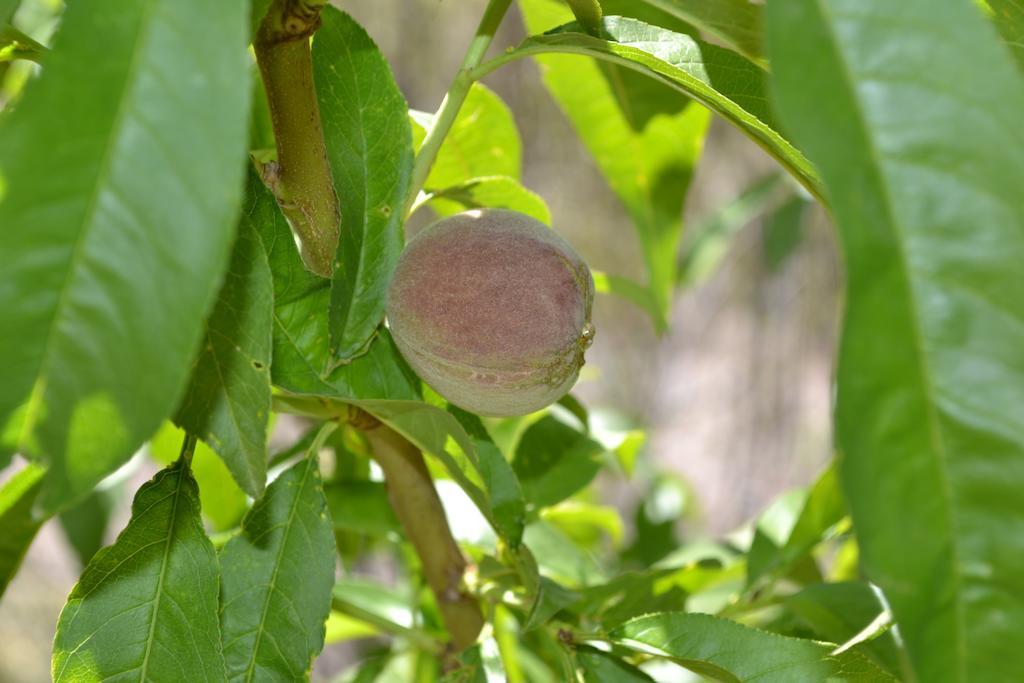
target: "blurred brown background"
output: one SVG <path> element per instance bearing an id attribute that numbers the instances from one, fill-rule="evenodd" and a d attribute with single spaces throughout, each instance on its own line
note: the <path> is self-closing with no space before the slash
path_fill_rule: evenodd
<path id="1" fill-rule="evenodd" d="M 756 219 L 733 239 L 715 275 L 698 287 L 678 293 L 669 334 L 656 338 L 646 315 L 621 299 L 600 295 L 595 305 L 596 341 L 588 355 L 588 371 L 575 392 L 598 416 L 648 428 L 648 440 L 642 458 L 683 478 L 696 495 L 686 522 L 686 536 L 723 534 L 764 508 L 780 491 L 808 483 L 831 455 L 830 413 L 832 358 L 836 335 L 840 274 L 832 231 L 819 211 L 809 211 L 801 243 L 780 269 L 769 269 L 763 256 L 763 224 Z M 524 184 L 545 197 L 552 210 L 556 227 L 596 269 L 643 280 L 643 262 L 630 222 L 560 111 L 542 87 L 536 65 L 519 60 L 493 75 L 485 82 L 505 99 L 515 114 L 523 138 Z M 390 61 L 411 107 L 434 112 L 454 74 L 484 6 L 485 0 L 343 0 L 335 3 L 355 16 L 367 29 Z M 53 522 L 44 528 L 0 605 L 0 683 L 34 683 L 49 680 L 49 653 L 57 615 L 80 569 L 59 528 Z M 687 227 L 699 225 L 757 180 L 777 170 L 774 163 L 752 143 L 722 121 L 714 121 L 686 206 Z M 639 492 L 619 478 L 605 478 L 601 490 L 623 508 L 627 524 Z M 495 50 L 519 41 L 524 29 L 514 9 L 495 42 Z M 153 472 L 146 463 L 131 476 L 127 490 L 132 491 Z M 124 525 L 128 502 L 126 498 L 113 526 L 111 537 Z"/>

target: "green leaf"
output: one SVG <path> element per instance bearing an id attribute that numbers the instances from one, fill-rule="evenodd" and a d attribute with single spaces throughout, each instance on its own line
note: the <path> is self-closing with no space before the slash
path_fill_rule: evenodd
<path id="1" fill-rule="evenodd" d="M 730 683 L 744 683 L 755 680 L 759 683 L 791 683 L 795 681 L 820 681 L 860 683 L 895 683 L 896 679 L 885 673 L 864 657 L 852 651 L 833 656 L 834 645 L 807 640 L 785 637 L 747 627 L 737 623 L 703 614 L 674 612 L 640 616 L 613 630 L 610 635 L 616 645 L 667 658 L 699 674 Z"/>
<path id="2" fill-rule="evenodd" d="M 24 556 L 44 521 L 33 516 L 33 508 L 41 488 L 46 470 L 41 466 L 30 463 L 6 482 L 0 489 L 0 596 L 2 596 L 18 569 Z"/>
<path id="3" fill-rule="evenodd" d="M 704 108 L 689 104 L 669 87 L 643 78 L 616 64 L 600 65 L 594 61 L 542 54 L 556 51 L 594 56 L 616 44 L 578 32 L 530 37 L 511 55 L 539 55 L 545 84 L 573 124 L 607 181 L 626 207 L 638 233 L 647 268 L 649 290 L 663 319 L 667 312 L 675 279 L 675 256 L 681 240 L 683 200 L 701 149 L 709 118 Z M 530 0 L 520 3 L 528 29 L 535 32 L 572 17 L 561 4 L 547 0 Z M 605 30 L 617 35 L 621 19 L 605 19 Z M 633 65 L 627 59 L 619 63 Z"/>
<path id="4" fill-rule="evenodd" d="M 603 294 L 614 294 L 628 301 L 647 313 L 657 334 L 662 334 L 668 330 L 668 322 L 665 311 L 662 310 L 654 293 L 649 287 L 639 284 L 628 278 L 599 271 L 591 271 L 595 285 L 595 292 Z"/>
<path id="5" fill-rule="evenodd" d="M 808 490 L 805 496 L 799 492 L 779 499 L 778 504 L 768 511 L 759 524 L 748 559 L 748 584 L 752 584 L 765 576 L 781 576 L 792 571 L 801 575 L 795 578 L 816 581 L 821 579 L 820 573 L 810 553 L 846 515 L 846 509 L 834 467 L 829 467 Z"/>
<path id="6" fill-rule="evenodd" d="M 517 447 L 512 466 L 522 486 L 526 499 L 538 508 L 553 505 L 569 497 L 590 483 L 602 466 L 601 456 L 605 450 L 598 442 L 551 416 L 546 416 L 530 426 L 523 435 Z"/>
<path id="7" fill-rule="evenodd" d="M 174 421 L 192 434 L 199 436 L 220 456 L 239 485 L 252 497 L 258 497 L 265 486 L 267 467 L 267 428 L 271 399 L 270 373 L 273 317 L 273 295 L 271 274 L 265 251 L 247 215 L 243 216 L 227 273 L 216 304 L 207 321 L 201 350 L 194 363 L 192 380 Z"/>
<path id="8" fill-rule="evenodd" d="M 828 189 L 845 256 L 847 292 L 837 380 L 836 432 L 841 456 L 840 475 L 856 529 L 864 572 L 886 594 L 920 681 L 1004 680 L 1007 671 L 1024 671 L 1024 650 L 1016 645 L 1024 625 L 1024 512 L 1019 499 L 1024 480 L 1024 429 L 1019 408 L 1024 402 L 1024 210 L 1019 189 L 1024 185 L 1024 135 L 1018 121 L 1024 108 L 1024 85 L 1009 55 L 975 6 L 958 0 L 908 0 L 895 4 L 881 0 L 794 0 L 768 4 L 768 38 L 780 111 L 788 127 L 818 165 Z"/>
<path id="9" fill-rule="evenodd" d="M 521 485 L 513 469 L 493 440 L 479 417 L 453 405 L 446 404 L 447 411 L 454 416 L 469 438 L 478 456 L 481 475 L 493 515 L 496 529 L 512 548 L 516 548 L 521 541 L 526 519 L 526 505 Z"/>
<path id="10" fill-rule="evenodd" d="M 215 531 L 227 531 L 237 527 L 248 508 L 247 497 L 232 477 L 223 461 L 204 442 L 200 441 L 196 444 L 191 466 L 192 475 L 198 484 L 202 513 Z M 149 450 L 155 460 L 164 465 L 172 463 L 177 457 L 185 432 L 169 422 L 165 422 L 149 443 Z"/>
<path id="11" fill-rule="evenodd" d="M 810 203 L 805 197 L 794 195 L 766 217 L 762 241 L 764 259 L 769 268 L 776 271 L 780 269 L 799 246 L 804 237 L 804 219 Z"/>
<path id="12" fill-rule="evenodd" d="M 379 583 L 364 578 L 348 577 L 338 581 L 334 586 L 332 593 L 332 609 L 371 625 L 382 632 L 408 637 L 415 642 L 418 637 L 422 641 L 426 636 L 421 632 L 415 630 L 417 617 L 411 606 L 413 602 L 409 596 Z"/>
<path id="13" fill-rule="evenodd" d="M 457 186 L 476 178 L 492 176 L 506 176 L 519 181 L 521 170 L 521 144 L 518 130 L 510 110 L 500 97 L 481 83 L 474 83 L 438 153 L 425 185 L 427 191 L 435 191 Z"/>
<path id="14" fill-rule="evenodd" d="M 324 313 L 329 305 L 330 285 L 327 280 L 316 276 L 305 269 L 290 229 L 275 200 L 254 172 L 250 172 L 245 210 L 251 222 L 259 232 L 272 272 L 274 291 L 274 324 L 271 375 L 274 384 L 293 393 L 347 397 L 412 399 L 419 396 L 419 381 L 405 365 L 386 330 L 381 330 L 366 354 L 345 365 L 330 369 L 334 363 L 328 348 L 328 322 Z"/>
<path id="15" fill-rule="evenodd" d="M 863 582 L 816 583 L 793 595 L 786 597 L 784 603 L 786 608 L 813 629 L 820 638 L 834 642 L 844 643 L 863 631 L 884 612 L 884 607 L 869 584 Z M 859 646 L 860 652 L 894 675 L 901 673 L 903 656 L 892 633 L 888 631 Z M 909 673 L 903 676 L 909 679 Z"/>
<path id="16" fill-rule="evenodd" d="M 654 679 L 642 671 L 615 656 L 588 646 L 579 646 L 574 651 L 574 658 L 583 675 L 583 683 L 654 683 Z"/>
<path id="17" fill-rule="evenodd" d="M 1009 46 L 1018 63 L 1018 67 L 1024 67 L 1024 5 L 1018 0 L 986 0 L 992 11 L 992 18 L 998 31 Z"/>
<path id="18" fill-rule="evenodd" d="M 388 63 L 364 30 L 352 17 L 327 5 L 321 12 L 322 23 L 313 42 L 314 76 L 329 159 L 342 212 L 342 222 L 330 298 L 330 341 L 333 358 L 344 363 L 363 352 L 383 319 L 386 290 L 403 244 L 402 210 L 411 175 L 413 152 L 406 103 L 394 80 Z"/>
<path id="19" fill-rule="evenodd" d="M 199 0 L 144 0 L 125 4 L 84 0 L 68 5 L 52 50 L 46 55 L 41 77 L 31 82 L 16 110 L 0 121 L 0 176 L 7 187 L 0 202 L 0 249 L 6 265 L 0 274 L 0 327 L 13 333 L 0 335 L 0 355 L 7 364 L 0 396 L 0 420 L 15 436 L 14 448 L 50 463 L 41 503 L 50 511 L 71 504 L 127 459 L 174 408 L 187 382 L 189 367 L 228 256 L 239 197 L 249 92 L 245 2 L 208 4 Z"/>
<path id="20" fill-rule="evenodd" d="M 766 64 L 761 43 L 762 29 L 762 7 L 747 0 L 641 0 L 646 4 L 661 10 L 698 27 L 754 62 L 762 65 Z"/>
<path id="21" fill-rule="evenodd" d="M 449 216 L 468 209 L 485 208 L 500 208 L 517 211 L 533 217 L 550 226 L 552 221 L 550 211 L 543 198 L 521 185 L 516 179 L 506 176 L 489 176 L 474 179 L 431 193 L 429 203 L 432 209 L 442 216 Z"/>
<path id="22" fill-rule="evenodd" d="M 77 504 L 59 513 L 59 522 L 70 545 L 74 551 L 82 567 L 86 566 L 95 555 L 104 545 L 105 537 L 112 510 L 117 501 L 117 489 L 97 489 Z"/>
<path id="23" fill-rule="evenodd" d="M 545 624 L 561 610 L 577 602 L 580 597 L 578 593 L 562 586 L 556 582 L 546 577 L 540 577 L 537 591 L 522 629 L 524 633 L 540 627 Z"/>
<path id="24" fill-rule="evenodd" d="M 598 34 L 602 27 L 602 20 L 603 16 L 602 7 L 598 0 L 566 0 L 577 20 L 581 24 L 592 34 Z"/>
<path id="25" fill-rule="evenodd" d="M 608 17 L 603 24 L 607 41 L 576 32 L 571 25 L 547 34 L 527 38 L 518 48 L 495 61 L 499 63 L 529 55 L 540 55 L 553 52 L 588 56 L 625 67 L 647 75 L 693 98 L 735 125 L 772 156 L 813 194 L 820 194 L 816 172 L 800 152 L 775 129 L 765 93 L 765 71 L 730 50 L 699 41 L 690 36 L 622 17 Z M 533 30 L 539 30 L 551 23 L 532 19 L 549 0 L 530 0 L 526 14 L 528 26 Z M 556 96 L 573 117 L 572 108 L 565 106 L 572 80 L 568 77 L 556 91 Z M 551 57 L 542 57 L 541 63 L 552 64 Z M 585 130 L 580 130 L 585 142 L 590 146 Z M 587 98 L 580 94 L 575 98 L 586 103 Z M 553 77 L 549 74 L 546 79 L 550 88 Z"/>
<path id="26" fill-rule="evenodd" d="M 527 526 L 524 535 L 524 541 L 536 559 L 542 574 L 569 587 L 574 588 L 607 582 L 608 577 L 605 571 L 590 553 L 578 547 L 565 535 L 551 524 L 540 520 Z"/>
<path id="27" fill-rule="evenodd" d="M 215 550 L 201 527 L 197 487 L 184 460 L 180 459 L 140 488 L 132 505 L 132 519 L 113 545 L 98 552 L 85 570 L 61 613 L 54 642 L 53 677 L 56 683 L 109 680 L 129 677 L 134 680 L 224 681 L 224 667 L 217 616 L 219 585 Z"/>
<path id="28" fill-rule="evenodd" d="M 401 528 L 388 499 L 386 486 L 383 482 L 365 481 L 342 481 L 328 483 L 325 487 L 325 496 L 335 529 L 380 536 L 390 533 L 399 533 Z"/>
<path id="29" fill-rule="evenodd" d="M 315 443 L 307 456 L 271 483 L 243 520 L 241 532 L 225 545 L 219 556 L 222 574 L 221 613 L 225 657 L 229 681 L 291 681 L 308 679 L 313 660 L 324 645 L 325 623 L 329 613 L 335 566 L 335 545 L 318 468 L 317 451 L 321 443 Z"/>
<path id="30" fill-rule="evenodd" d="M 778 203 L 783 186 L 784 176 L 780 174 L 771 174 L 749 186 L 736 197 L 714 211 L 711 217 L 693 229 L 693 238 L 685 246 L 681 255 L 678 268 L 679 282 L 683 287 L 694 287 L 703 283 L 713 274 L 726 255 L 734 237 L 752 221 Z"/>

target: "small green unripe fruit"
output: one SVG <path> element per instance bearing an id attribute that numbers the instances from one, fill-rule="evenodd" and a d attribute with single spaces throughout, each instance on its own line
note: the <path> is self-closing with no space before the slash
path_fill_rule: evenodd
<path id="1" fill-rule="evenodd" d="M 593 279 L 585 263 L 562 238 L 535 219 L 513 211 L 490 209 L 468 211 L 436 222 L 417 235 L 402 253 L 390 288 L 387 313 L 391 332 L 402 354 L 417 373 L 451 403 L 478 414 L 492 416 L 522 415 L 543 408 L 563 396 L 574 385 L 595 331 L 590 321 L 594 290 Z"/>

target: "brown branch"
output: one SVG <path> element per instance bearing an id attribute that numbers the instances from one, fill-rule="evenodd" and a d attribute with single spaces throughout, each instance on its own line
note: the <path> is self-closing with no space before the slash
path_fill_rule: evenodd
<path id="1" fill-rule="evenodd" d="M 384 474 L 391 504 L 422 564 L 424 576 L 436 597 L 438 605 L 456 648 L 460 650 L 473 645 L 483 626 L 483 618 L 477 600 L 464 589 L 463 578 L 467 564 L 453 537 L 440 500 L 419 449 L 399 434 L 363 411 L 350 417 L 350 422 L 363 431 Z"/>
<path id="2" fill-rule="evenodd" d="M 301 242 L 303 259 L 308 269 L 324 277 L 331 277 L 339 235 L 340 212 L 324 140 L 314 83 L 309 39 L 320 25 L 320 10 L 325 2 L 316 0 L 274 0 L 262 21 L 253 42 L 254 49 L 267 95 L 277 149 L 277 161 L 261 167 L 261 176 L 277 198 L 278 203 Z"/>

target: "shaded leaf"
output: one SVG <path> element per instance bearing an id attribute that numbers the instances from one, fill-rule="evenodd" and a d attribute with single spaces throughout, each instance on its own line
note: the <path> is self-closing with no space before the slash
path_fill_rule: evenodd
<path id="1" fill-rule="evenodd" d="M 993 13 L 993 20 L 997 29 L 1010 48 L 1018 64 L 1019 68 L 1024 66 L 1024 5 L 1018 0 L 986 0 Z"/>
<path id="2" fill-rule="evenodd" d="M 1024 104 L 1024 84 L 1009 55 L 975 6 L 958 0 L 908 0 L 895 4 L 881 0 L 794 0 L 768 4 L 768 35 L 779 107 L 788 127 L 819 166 L 828 189 L 845 256 L 847 291 L 837 382 L 836 426 L 842 484 L 852 513 L 866 577 L 885 591 L 920 681 L 1004 680 L 1007 671 L 1024 671 L 1024 651 L 1015 644 L 1024 626 L 1024 510 L 1019 501 L 1024 479 L 1024 354 L 1024 206 L 1019 199 L 1024 180 L 1024 133 L 1018 123 Z"/>
<path id="3" fill-rule="evenodd" d="M 500 208 L 516 211 L 530 216 L 550 226 L 551 222 L 551 215 L 546 203 L 541 197 L 523 186 L 516 180 L 507 176 L 490 176 L 472 179 L 466 182 L 431 193 L 430 207 L 442 216 L 449 216 L 468 209 L 485 208 Z"/>
<path id="4" fill-rule="evenodd" d="M 570 588 L 574 588 L 607 582 L 607 574 L 591 553 L 578 547 L 565 535 L 549 523 L 540 521 L 528 525 L 524 533 L 524 541 L 535 558 L 542 574 Z"/>
<path id="5" fill-rule="evenodd" d="M 512 466 L 521 483 L 526 499 L 537 507 L 547 507 L 564 500 L 589 484 L 603 465 L 599 456 L 605 451 L 598 442 L 551 416 L 545 416 L 527 429 L 518 444 Z"/>
<path id="6" fill-rule="evenodd" d="M 224 681 L 224 667 L 217 616 L 219 580 L 215 550 L 201 527 L 197 486 L 182 458 L 140 488 L 132 504 L 132 518 L 113 545 L 98 552 L 89 563 L 61 613 L 54 642 L 53 677 L 57 683 L 108 680 L 127 677 L 140 680 Z"/>
<path id="7" fill-rule="evenodd" d="M 697 673 L 725 682 L 791 683 L 795 681 L 818 681 L 878 683 L 896 683 L 896 679 L 880 670 L 869 660 L 854 652 L 832 655 L 835 645 L 786 637 L 758 630 L 727 620 L 706 615 L 675 612 L 649 615 L 636 618 L 613 630 L 610 635 L 613 642 L 621 646 L 667 658 Z"/>
<path id="8" fill-rule="evenodd" d="M 813 629 L 817 635 L 823 639 L 838 643 L 844 643 L 860 633 L 883 613 L 884 607 L 869 584 L 862 582 L 842 582 L 838 583 L 821 583 L 808 586 L 796 594 L 786 597 L 784 603 L 786 608 Z M 857 647 L 861 652 L 894 675 L 901 673 L 903 655 L 892 633 L 887 632 Z"/>
<path id="9" fill-rule="evenodd" d="M 766 515 L 774 516 L 773 520 L 762 518 L 756 531 L 753 545 L 748 556 L 748 585 L 768 575 L 780 576 L 792 571 L 800 581 L 821 581 L 821 575 L 810 553 L 821 541 L 825 540 L 830 529 L 840 522 L 847 513 L 834 467 L 829 467 L 804 494 L 800 491 L 781 498 L 777 502 L 787 506 L 787 510 L 779 510 L 780 504 L 772 506 L 782 514 L 771 515 L 771 509 Z"/>
<path id="10" fill-rule="evenodd" d="M 17 572 L 23 558 L 42 524 L 42 520 L 33 516 L 33 508 L 40 491 L 45 473 L 45 467 L 30 463 L 0 487 L 0 597 Z"/>
<path id="11" fill-rule="evenodd" d="M 668 323 L 665 312 L 661 308 L 655 295 L 649 287 L 639 284 L 628 278 L 599 271 L 591 271 L 597 293 L 617 295 L 638 307 L 649 316 L 656 333 L 660 334 L 666 332 L 668 328 Z"/>
<path id="12" fill-rule="evenodd" d="M 727 253 L 735 236 L 752 221 L 778 203 L 783 186 L 784 177 L 780 174 L 772 174 L 750 185 L 735 198 L 716 210 L 709 219 L 693 228 L 693 237 L 683 249 L 678 267 L 679 283 L 686 287 L 693 287 L 703 283 L 713 274 Z"/>
<path id="13" fill-rule="evenodd" d="M 267 467 L 267 428 L 271 399 L 270 371 L 272 343 L 273 305 L 272 279 L 265 251 L 247 215 L 242 217 L 228 270 L 215 306 L 207 321 L 201 349 L 195 361 L 191 383 L 174 419 L 177 424 L 202 439 L 220 456 L 240 487 L 253 497 L 258 497 L 265 486 Z"/>
<path id="14" fill-rule="evenodd" d="M 0 201 L 0 249 L 6 265 L 0 273 L 0 328 L 18 333 L 0 335 L 0 354 L 7 364 L 0 396 L 0 424 L 13 429 L 15 449 L 38 456 L 50 464 L 41 503 L 51 511 L 72 503 L 129 458 L 175 406 L 187 381 L 189 365 L 229 253 L 239 196 L 248 102 L 245 3 L 208 4 L 199 0 L 148 0 L 124 4 L 85 0 L 68 5 L 52 50 L 46 54 L 41 77 L 31 82 L 17 108 L 0 121 L 0 175 L 7 187 Z"/>
<path id="15" fill-rule="evenodd" d="M 317 447 L 315 443 L 308 456 L 283 473 L 271 484 L 243 520 L 241 532 L 226 544 L 219 554 L 222 575 L 221 616 L 228 681 L 291 681 L 307 679 L 313 660 L 323 647 L 334 579 L 335 547 L 318 468 Z"/>
<path id="16" fill-rule="evenodd" d="M 328 483 L 325 487 L 325 494 L 327 503 L 335 529 L 374 535 L 385 535 L 391 532 L 400 533 L 401 528 L 388 499 L 386 486 L 383 482 L 367 481 L 342 481 Z"/>
<path id="17" fill-rule="evenodd" d="M 314 77 L 329 159 L 342 213 L 342 222 L 330 298 L 330 340 L 332 356 L 344 363 L 363 352 L 384 316 L 385 292 L 403 245 L 402 210 L 412 169 L 413 155 L 407 105 L 392 76 L 389 64 L 357 21 L 328 5 L 321 12 L 321 24 L 313 44 Z"/>
<path id="18" fill-rule="evenodd" d="M 59 521 L 65 535 L 81 566 L 85 567 L 96 553 L 103 547 L 112 509 L 117 499 L 116 490 L 108 489 L 96 489 L 74 506 L 61 512 L 59 516 Z"/>
<path id="19" fill-rule="evenodd" d="M 330 369 L 334 362 L 328 350 L 328 323 L 325 315 L 330 295 L 330 282 L 305 270 L 290 229 L 275 200 L 256 175 L 251 171 L 245 208 L 250 221 L 258 230 L 269 261 L 274 283 L 274 325 L 271 375 L 274 384 L 291 392 L 332 396 L 412 399 L 419 395 L 419 381 L 405 365 L 386 330 L 381 330 L 366 354 L 347 364 Z"/>
<path id="20" fill-rule="evenodd" d="M 654 679 L 630 664 L 615 656 L 588 646 L 579 646 L 574 651 L 574 658 L 583 675 L 583 683 L 654 683 Z"/>
<path id="21" fill-rule="evenodd" d="M 810 202 L 802 196 L 794 195 L 766 217 L 762 241 L 764 260 L 771 270 L 779 270 L 799 246 L 804 237 L 804 219 Z"/>

